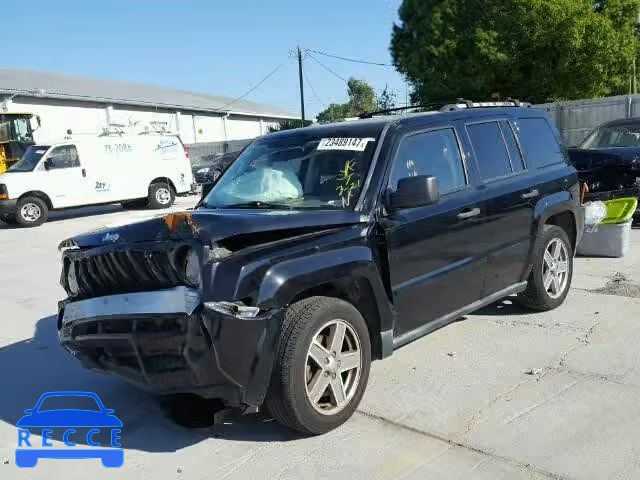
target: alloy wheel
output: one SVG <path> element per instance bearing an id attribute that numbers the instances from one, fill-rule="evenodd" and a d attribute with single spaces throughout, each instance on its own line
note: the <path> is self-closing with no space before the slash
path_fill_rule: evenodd
<path id="1" fill-rule="evenodd" d="M 561 296 L 567 287 L 569 275 L 569 264 L 568 251 L 563 241 L 559 238 L 555 238 L 550 241 L 545 249 L 544 254 L 543 270 L 542 274 L 544 287 L 547 293 L 550 297 L 555 299 Z"/>
<path id="2" fill-rule="evenodd" d="M 335 319 L 324 324 L 315 334 L 308 351 L 306 361 L 306 392 L 308 400 L 316 411 L 324 415 L 333 415 L 342 410 L 352 399 L 357 389 L 360 378 L 362 359 L 360 340 L 354 329 L 345 320 Z"/>

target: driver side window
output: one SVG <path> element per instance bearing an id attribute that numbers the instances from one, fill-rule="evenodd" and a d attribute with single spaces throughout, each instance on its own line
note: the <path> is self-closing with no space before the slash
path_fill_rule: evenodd
<path id="1" fill-rule="evenodd" d="M 55 147 L 49 154 L 47 160 L 50 169 L 56 169 L 78 167 L 80 166 L 79 158 L 76 147 L 73 145 Z"/>
<path id="2" fill-rule="evenodd" d="M 466 182 L 463 163 L 455 133 L 451 127 L 443 129 L 415 134 L 403 139 L 396 154 L 389 182 L 389 187 L 394 192 L 397 188 L 398 180 L 406 177 L 424 175 L 428 175 L 437 177 L 440 192 L 444 193 L 465 186 Z"/>

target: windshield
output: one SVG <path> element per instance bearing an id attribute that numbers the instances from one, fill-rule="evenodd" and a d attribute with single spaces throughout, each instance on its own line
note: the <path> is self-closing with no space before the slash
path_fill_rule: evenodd
<path id="1" fill-rule="evenodd" d="M 211 208 L 234 207 L 238 208 L 247 207 L 283 209 L 353 209 L 368 171 L 379 136 L 379 131 L 364 131 L 360 128 L 355 136 L 353 129 L 344 129 L 340 132 L 334 132 L 330 135 L 320 135 L 301 130 L 288 135 L 267 136 L 258 140 L 245 149 L 224 174 L 205 199 L 204 205 Z"/>
<path id="2" fill-rule="evenodd" d="M 587 138 L 580 147 L 584 149 L 597 149 L 621 147 L 640 147 L 640 125 L 629 124 L 631 125 L 626 125 L 604 126 L 598 129 Z"/>
<path id="3" fill-rule="evenodd" d="M 23 172 L 32 171 L 37 165 L 40 160 L 50 147 L 48 146 L 30 146 L 20 160 L 9 169 L 10 171 L 15 172 Z"/>
<path id="4" fill-rule="evenodd" d="M 46 397 L 42 402 L 37 412 L 72 409 L 92 411 L 101 411 L 96 401 L 93 397 L 84 395 L 56 395 L 54 396 Z"/>

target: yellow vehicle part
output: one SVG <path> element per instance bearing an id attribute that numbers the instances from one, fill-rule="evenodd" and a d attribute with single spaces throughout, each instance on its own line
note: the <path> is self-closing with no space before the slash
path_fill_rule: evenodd
<path id="1" fill-rule="evenodd" d="M 3 145 L 0 145 L 0 174 L 5 172 L 8 168 L 5 149 Z"/>

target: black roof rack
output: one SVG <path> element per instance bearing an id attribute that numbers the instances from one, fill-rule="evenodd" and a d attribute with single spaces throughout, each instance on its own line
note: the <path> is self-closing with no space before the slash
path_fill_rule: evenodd
<path id="1" fill-rule="evenodd" d="M 444 112 L 460 110 L 467 108 L 487 108 L 512 107 L 527 108 L 532 107 L 530 103 L 525 102 L 515 99 L 508 99 L 500 101 L 480 102 L 476 102 L 460 98 L 454 101 L 440 102 L 399 107 L 370 112 L 365 112 L 358 115 L 358 118 L 363 119 L 370 118 L 379 115 L 409 110 L 439 111 Z"/>

